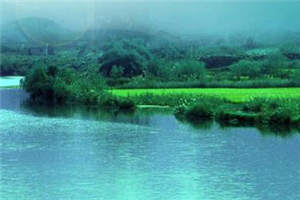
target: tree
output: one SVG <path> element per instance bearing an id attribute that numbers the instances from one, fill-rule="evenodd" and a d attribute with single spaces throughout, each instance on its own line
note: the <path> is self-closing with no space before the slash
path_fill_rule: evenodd
<path id="1" fill-rule="evenodd" d="M 122 68 L 123 73 L 122 75 L 126 77 L 132 77 L 137 76 L 143 74 L 146 69 L 148 64 L 152 57 L 148 50 L 139 42 L 124 40 L 112 42 L 104 46 L 104 55 L 98 60 L 101 64 L 100 71 L 104 76 L 108 77 L 112 77 L 112 72 L 113 66 L 117 66 Z"/>
<path id="2" fill-rule="evenodd" d="M 259 76 L 260 76 L 261 70 L 262 62 L 256 61 L 244 60 L 242 60 L 230 66 L 230 69 L 234 76 L 236 76 L 239 78 L 242 76 L 246 76 L 250 78 L 255 78 Z"/>
<path id="3" fill-rule="evenodd" d="M 113 66 L 111 70 L 111 73 L 110 74 L 112 78 L 118 78 L 122 77 L 124 72 L 122 67 L 120 66 Z"/>
<path id="4" fill-rule="evenodd" d="M 154 58 L 156 59 L 152 59 L 149 64 L 146 72 L 148 73 L 147 75 L 155 77 L 164 78 L 162 79 L 167 80 L 173 77 L 172 73 L 170 73 L 172 70 L 173 64 L 174 63 L 167 60 L 159 58 Z"/>
<path id="5" fill-rule="evenodd" d="M 207 73 L 205 68 L 205 64 L 201 62 L 194 60 L 188 59 L 184 59 L 186 60 L 182 60 L 174 64 L 173 70 L 174 75 L 177 79 L 184 80 L 191 79 L 195 79 L 204 81 L 206 77 Z"/>
<path id="6" fill-rule="evenodd" d="M 49 103 L 60 104 L 70 102 L 82 103 L 87 104 L 98 104 L 101 98 L 106 94 L 103 89 L 105 87 L 105 83 L 103 79 L 97 74 L 91 74 L 83 75 L 70 68 L 60 68 L 53 66 L 48 67 L 38 62 L 35 67 L 26 75 L 25 79 L 22 84 L 22 87 L 32 96 L 32 100 L 44 103 Z"/>
<path id="7" fill-rule="evenodd" d="M 289 67 L 289 63 L 286 57 L 279 53 L 275 54 L 273 54 L 268 56 L 266 60 L 263 62 L 262 69 L 262 73 L 265 74 L 276 76 L 280 76 L 282 69 L 285 69 Z"/>

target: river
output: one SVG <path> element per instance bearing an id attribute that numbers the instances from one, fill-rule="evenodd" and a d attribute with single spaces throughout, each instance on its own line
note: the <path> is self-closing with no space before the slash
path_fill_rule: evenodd
<path id="1" fill-rule="evenodd" d="M 139 110 L 135 113 L 122 114 L 99 111 L 94 108 L 62 107 L 50 108 L 39 106 L 31 106 L 23 102 L 29 97 L 21 89 L 0 89 L 0 199 L 7 200 L 142 200 L 266 200 L 293 200 L 300 199 L 300 134 L 296 132 L 288 134 L 264 133 L 255 128 L 243 127 L 238 128 L 230 127 L 225 128 L 215 123 L 209 123 L 205 125 L 196 127 L 179 121 L 168 111 Z"/>

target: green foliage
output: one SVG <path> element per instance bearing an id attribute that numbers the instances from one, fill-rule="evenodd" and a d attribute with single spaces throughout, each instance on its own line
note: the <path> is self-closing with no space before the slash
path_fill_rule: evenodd
<path id="1" fill-rule="evenodd" d="M 265 98 L 253 98 L 251 99 L 243 105 L 243 110 L 247 112 L 261 112 L 263 108 L 267 102 L 267 99 Z"/>
<path id="2" fill-rule="evenodd" d="M 116 41 L 109 44 L 105 46 L 103 55 L 100 60 L 101 64 L 100 71 L 104 76 L 109 77 L 113 76 L 111 73 L 114 65 L 122 68 L 123 76 L 127 77 L 131 77 L 143 74 L 148 65 L 149 60 L 151 59 L 151 55 L 147 49 L 141 44 L 133 41 L 122 40 L 120 41 Z"/>
<path id="3" fill-rule="evenodd" d="M 165 80 L 170 80 L 172 77 L 173 76 L 171 72 L 173 65 L 173 63 L 164 59 L 159 58 L 155 58 L 150 61 L 146 72 L 147 72 L 147 75 L 151 77 L 158 77 Z"/>
<path id="4" fill-rule="evenodd" d="M 261 111 L 257 120 L 262 123 L 267 124 L 289 124 L 298 123 L 300 119 L 299 104 L 299 102 L 286 99 L 279 99 L 275 100 L 266 100 L 264 104 L 262 106 Z"/>
<path id="5" fill-rule="evenodd" d="M 295 71 L 292 75 L 291 73 L 291 78 L 294 84 L 294 85 L 298 85 L 299 84 L 300 86 L 300 70 Z"/>
<path id="6" fill-rule="evenodd" d="M 174 64 L 173 69 L 173 76 L 180 80 L 186 80 L 190 79 L 195 80 L 199 80 L 204 81 L 206 78 L 207 73 L 206 72 L 204 64 L 197 61 L 188 59 L 189 60 L 182 60 Z"/>
<path id="7" fill-rule="evenodd" d="M 118 66 L 113 66 L 111 70 L 110 75 L 112 78 L 120 78 L 122 77 L 124 73 L 124 69 L 122 67 Z"/>
<path id="8" fill-rule="evenodd" d="M 165 42 L 161 43 L 155 47 L 150 49 L 154 56 L 160 59 L 168 60 L 169 61 L 173 61 L 185 59 L 191 59 L 196 58 L 199 56 L 200 50 L 199 45 L 192 43 L 185 41 L 187 42 L 175 42 L 171 43 L 169 42 Z"/>
<path id="9" fill-rule="evenodd" d="M 59 104 L 71 102 L 75 103 L 92 104 L 98 104 L 102 97 L 105 93 L 103 90 L 104 86 L 104 82 L 101 78 L 94 75 L 90 75 L 86 77 L 80 75 L 73 70 L 69 69 L 60 69 L 54 66 L 47 67 L 46 65 L 39 64 L 35 67 L 26 75 L 24 82 L 23 80 L 22 86 L 26 91 L 30 93 L 33 101 L 45 102 L 50 103 Z"/>
<path id="10" fill-rule="evenodd" d="M 235 76 L 239 78 L 243 76 L 251 78 L 256 78 L 260 76 L 261 76 L 261 70 L 262 62 L 258 61 L 242 60 L 230 66 L 230 69 L 234 76 Z"/>
<path id="11" fill-rule="evenodd" d="M 192 119 L 212 119 L 214 114 L 213 105 L 210 103 L 206 102 L 202 102 L 192 106 L 188 107 L 187 108 L 184 114 L 185 114 L 186 117 Z"/>
<path id="12" fill-rule="evenodd" d="M 23 75 L 32 68 L 34 64 L 37 60 L 37 57 L 32 57 L 20 55 L 13 55 L 5 54 L 1 54 L 0 57 L 1 57 L 0 68 L 0 75 L 5 75 L 3 76 L 12 75 Z"/>
<path id="13" fill-rule="evenodd" d="M 108 96 L 102 100 L 101 103 L 102 107 L 109 109 L 126 110 L 133 110 L 137 107 L 136 106 L 135 102 L 129 99 L 114 97 L 116 96 Z"/>
<path id="14" fill-rule="evenodd" d="M 181 94 L 173 94 L 169 93 L 168 95 L 160 94 L 156 94 L 146 93 L 146 94 L 127 96 L 126 98 L 131 100 L 136 103 L 134 104 L 141 105 L 151 105 L 168 106 L 172 107 L 183 106 L 187 106 L 196 104 L 198 102 L 213 102 L 217 104 L 216 102 L 220 103 L 225 101 L 222 98 L 206 96 L 202 95 L 195 95 L 189 94 L 191 95 Z"/>
<path id="15" fill-rule="evenodd" d="M 285 45 L 280 48 L 281 53 L 291 60 L 300 59 L 300 49 L 298 45 L 292 44 L 287 44 L 289 45 Z"/>
<path id="16" fill-rule="evenodd" d="M 280 69 L 285 69 L 290 67 L 290 62 L 288 62 L 287 58 L 281 54 L 280 54 L 276 53 L 278 54 L 273 54 L 268 56 L 267 58 L 263 63 L 261 67 L 261 72 L 264 74 L 272 75 L 275 76 L 280 77 L 281 74 L 279 73 L 281 72 Z"/>
<path id="17" fill-rule="evenodd" d="M 187 119 L 208 119 L 214 116 L 216 120 L 223 124 L 236 125 L 249 125 L 253 124 L 262 125 L 280 125 L 278 124 L 287 125 L 295 125 L 299 124 L 300 120 L 300 110 L 299 103 L 297 100 L 277 99 L 257 98 L 241 105 L 237 104 L 232 104 L 224 102 L 222 104 L 214 102 L 199 102 L 195 104 L 188 106 L 180 106 L 175 109 L 175 114 L 183 116 Z"/>

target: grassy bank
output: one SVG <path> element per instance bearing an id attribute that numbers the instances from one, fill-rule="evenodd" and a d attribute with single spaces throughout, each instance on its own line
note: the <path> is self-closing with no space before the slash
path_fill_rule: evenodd
<path id="1" fill-rule="evenodd" d="M 233 89 L 220 88 L 216 89 L 155 89 L 143 90 L 139 89 L 131 90 L 111 90 L 112 94 L 120 98 L 125 98 L 133 102 L 137 105 L 157 105 L 173 107 L 175 115 L 180 119 L 200 123 L 206 122 L 211 120 L 215 120 L 224 125 L 242 126 L 246 125 L 262 127 L 275 125 L 286 126 L 300 127 L 300 88 L 284 88 L 262 89 Z"/>
<path id="2" fill-rule="evenodd" d="M 202 96 L 206 96 L 220 98 L 225 99 L 231 102 L 238 103 L 246 102 L 253 98 L 289 98 L 291 99 L 300 98 L 300 88 L 267 88 L 245 89 L 223 88 L 202 88 L 204 89 L 196 88 L 189 88 L 183 89 L 178 89 L 115 89 L 111 90 L 111 94 L 121 97 L 128 97 L 134 99 L 139 99 L 148 97 L 153 99 L 153 104 L 160 103 L 164 98 L 167 103 L 169 98 L 170 99 L 174 98 L 179 99 L 186 99 L 187 102 L 190 99 L 197 98 Z M 159 101 L 154 99 L 159 99 Z"/>

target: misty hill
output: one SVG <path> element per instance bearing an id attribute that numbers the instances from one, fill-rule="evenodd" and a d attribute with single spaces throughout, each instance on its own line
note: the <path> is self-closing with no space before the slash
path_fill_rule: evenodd
<path id="1" fill-rule="evenodd" d="M 162 31 L 157 32 L 149 31 L 134 30 L 122 29 L 118 29 L 106 28 L 108 29 L 103 29 L 89 30 L 83 35 L 81 39 L 83 40 L 92 41 L 105 41 L 111 39 L 138 39 L 142 40 L 146 42 L 152 42 L 156 40 L 167 41 L 174 42 L 180 40 L 180 38 L 176 36 L 166 32 Z"/>
<path id="2" fill-rule="evenodd" d="M 47 44 L 55 46 L 60 45 L 64 43 L 69 41 L 76 36 L 76 34 L 63 27 L 57 23 L 49 19 L 44 18 L 40 18 L 34 17 L 36 18 L 25 18 L 9 23 L 2 25 L 2 44 L 17 44 L 42 45 Z"/>

